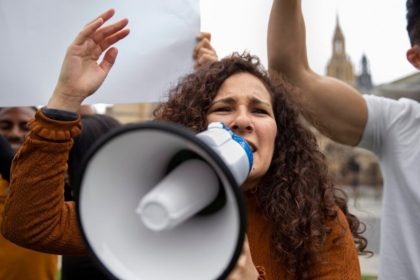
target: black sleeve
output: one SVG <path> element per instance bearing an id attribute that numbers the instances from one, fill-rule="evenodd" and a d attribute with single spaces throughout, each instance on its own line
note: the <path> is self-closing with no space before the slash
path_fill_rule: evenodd
<path id="1" fill-rule="evenodd" d="M 72 121 L 77 120 L 78 116 L 78 114 L 74 112 L 64 111 L 65 110 L 52 109 L 45 107 L 43 107 L 42 110 L 45 115 L 49 118 L 54 120 L 65 121 Z"/>
<path id="2" fill-rule="evenodd" d="M 9 181 L 10 177 L 10 170 L 12 161 L 14 156 L 14 152 L 10 144 L 4 137 L 4 136 L 0 135 L 0 173 L 3 179 Z"/>

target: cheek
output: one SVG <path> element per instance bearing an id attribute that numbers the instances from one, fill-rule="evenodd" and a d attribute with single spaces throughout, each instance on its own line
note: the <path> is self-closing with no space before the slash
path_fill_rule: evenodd
<path id="1" fill-rule="evenodd" d="M 10 137 L 11 131 L 10 129 L 4 129 L 0 131 L 0 134 L 6 137 L 6 138 Z"/>
<path id="2" fill-rule="evenodd" d="M 263 131 L 264 132 L 260 134 L 260 136 L 263 140 L 264 144 L 268 146 L 266 147 L 272 147 L 272 149 L 273 149 L 275 145 L 274 145 L 277 133 L 277 127 L 275 122 L 273 120 L 272 122 L 268 122 L 263 125 L 261 131 Z"/>

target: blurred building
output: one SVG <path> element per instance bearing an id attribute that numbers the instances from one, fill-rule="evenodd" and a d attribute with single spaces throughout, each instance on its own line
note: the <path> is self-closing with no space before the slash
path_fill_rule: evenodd
<path id="1" fill-rule="evenodd" d="M 370 72 L 370 68 L 369 63 L 365 54 L 363 54 L 360 64 L 361 66 L 361 71 L 359 75 L 357 77 L 357 88 L 364 94 L 370 94 L 374 88 L 374 86 L 372 82 L 372 78 Z"/>
<path id="2" fill-rule="evenodd" d="M 328 62 L 326 69 L 326 75 L 339 79 L 355 88 L 363 94 L 371 94 L 396 99 L 404 97 L 413 99 L 420 102 L 420 73 L 418 72 L 391 82 L 375 86 L 372 82 L 368 57 L 364 53 L 360 61 L 360 69 L 358 74 L 354 69 L 351 59 L 346 52 L 345 36 L 340 26 L 338 16 L 332 42 L 332 55 Z M 376 157 L 371 153 L 362 149 L 349 147 L 336 143 L 328 138 L 316 132 L 321 148 L 326 155 L 330 171 L 337 185 L 354 185 L 356 181 L 357 184 L 377 187 L 382 185 L 382 178 Z"/>
<path id="3" fill-rule="evenodd" d="M 372 94 L 381 96 L 385 96 L 389 98 L 396 99 L 403 98 L 403 97 L 412 99 L 416 100 L 420 103 L 420 71 L 413 74 L 388 83 L 377 86 L 372 92 Z"/>
<path id="4" fill-rule="evenodd" d="M 338 17 L 337 16 L 335 30 L 332 42 L 332 55 L 327 65 L 327 75 L 334 77 L 343 81 L 347 83 L 352 86 L 355 86 L 357 79 L 354 73 L 354 68 L 349 56 L 346 54 L 345 38 L 342 31 L 340 26 Z"/>
<path id="5" fill-rule="evenodd" d="M 336 184 L 349 186 L 368 185 L 377 187 L 382 185 L 382 178 L 376 157 L 371 153 L 362 149 L 345 146 L 337 143 L 324 136 L 318 132 L 316 133 L 321 149 L 327 157 L 330 172 Z M 356 74 L 351 60 L 346 51 L 345 36 L 340 26 L 338 16 L 332 42 L 332 55 L 328 62 L 326 70 L 326 75 L 337 78 L 360 91 L 364 94 L 371 94 L 374 88 L 370 71 L 369 61 L 365 53 L 362 57 L 360 63 L 360 73 Z"/>
<path id="6" fill-rule="evenodd" d="M 158 103 L 135 103 L 133 104 L 117 104 L 107 108 L 106 113 L 107 114 L 112 116 L 119 120 L 120 122 L 125 124 L 130 123 L 136 123 L 151 120 L 153 117 L 153 111 Z"/>

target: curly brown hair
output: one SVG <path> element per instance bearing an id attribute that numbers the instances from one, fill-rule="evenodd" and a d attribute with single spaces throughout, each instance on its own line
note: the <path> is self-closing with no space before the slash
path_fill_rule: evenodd
<path id="1" fill-rule="evenodd" d="M 349 224 L 354 240 L 359 252 L 363 253 L 367 245 L 367 241 L 361 234 L 364 230 L 364 226 L 357 218 L 348 212 L 346 197 L 335 188 L 329 178 L 325 157 L 319 150 L 315 135 L 303 125 L 299 111 L 295 106 L 290 96 L 297 90 L 279 77 L 274 80 L 263 67 L 257 57 L 246 54 L 234 54 L 210 65 L 206 65 L 182 79 L 180 83 L 170 91 L 168 101 L 159 105 L 154 112 L 155 119 L 176 122 L 192 129 L 197 132 L 204 130 L 207 126 L 207 112 L 220 87 L 227 78 L 235 74 L 246 72 L 255 76 L 264 84 L 271 95 L 277 128 L 282 133 L 277 133 L 273 158 L 269 169 L 255 189 L 259 204 L 273 226 L 272 243 L 276 256 L 284 264 L 292 278 L 303 279 L 311 264 L 316 261 L 316 256 L 331 229 L 326 225 L 329 220 L 338 219 L 338 207 L 344 214 Z"/>

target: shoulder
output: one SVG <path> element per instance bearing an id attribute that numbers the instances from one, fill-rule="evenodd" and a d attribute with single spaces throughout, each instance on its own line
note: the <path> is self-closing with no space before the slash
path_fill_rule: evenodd
<path id="1" fill-rule="evenodd" d="M 354 261 L 355 257 L 357 260 L 357 250 L 349 224 L 345 215 L 341 210 L 337 208 L 337 216 L 331 220 L 327 221 L 327 226 L 331 229 L 327 236 L 323 245 L 323 251 L 325 256 L 328 256 L 328 259 L 332 259 L 338 261 L 338 259 L 345 259 Z"/>
<path id="2" fill-rule="evenodd" d="M 327 237 L 326 242 L 328 244 L 332 245 L 336 244 L 345 243 L 348 241 L 348 236 L 352 241 L 352 236 L 348 222 L 345 215 L 340 208 L 336 208 L 337 214 L 336 218 L 330 219 L 332 220 L 327 221 L 327 225 L 331 230 Z"/>
<path id="3" fill-rule="evenodd" d="M 397 143 L 399 139 L 403 139 L 407 136 L 413 135 L 415 131 L 420 131 L 420 103 L 411 99 L 403 98 L 396 100 L 384 97 L 368 95 L 364 96 L 368 110 L 368 119 L 361 142 L 358 145 L 372 150 L 380 154 L 384 146 L 386 146 L 388 142 L 392 143 L 393 142 Z M 392 138 L 391 140 L 387 138 Z"/>
<path id="4" fill-rule="evenodd" d="M 376 114 L 383 114 L 389 118 L 394 118 L 405 115 L 409 114 L 413 114 L 419 116 L 420 116 L 420 103 L 412 99 L 405 98 L 401 98 L 397 100 L 385 97 L 380 96 L 368 95 L 363 95 L 364 100 L 367 104 L 369 115 Z"/>
<path id="5" fill-rule="evenodd" d="M 337 208 L 337 216 L 327 222 L 327 226 L 331 229 L 326 238 L 318 255 L 318 259 L 314 264 L 310 272 L 310 278 L 323 279 L 360 279 L 361 275 L 359 261 L 355 244 L 353 240 L 351 231 L 345 215 L 342 211 Z"/>

